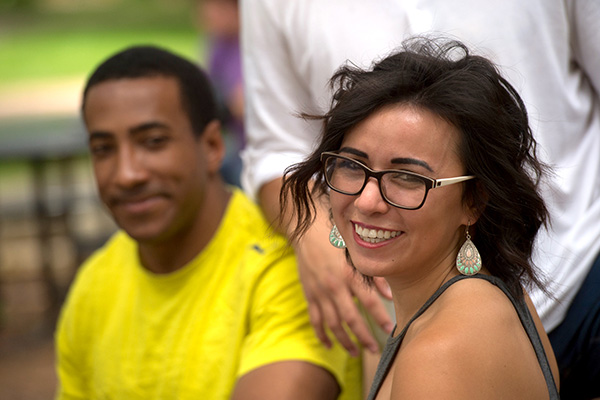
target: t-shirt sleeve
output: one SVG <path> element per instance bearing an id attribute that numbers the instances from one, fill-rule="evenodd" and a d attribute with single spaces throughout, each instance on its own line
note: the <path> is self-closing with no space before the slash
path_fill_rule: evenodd
<path id="1" fill-rule="evenodd" d="M 275 261 L 263 271 L 262 276 L 257 280 L 251 310 L 249 331 L 244 344 L 238 374 L 240 376 L 263 365 L 279 361 L 296 360 L 308 362 L 322 367 L 332 373 L 343 389 L 349 355 L 337 344 L 330 350 L 325 348 L 319 341 L 310 323 L 306 302 L 299 280 L 294 256 L 290 254 Z"/>

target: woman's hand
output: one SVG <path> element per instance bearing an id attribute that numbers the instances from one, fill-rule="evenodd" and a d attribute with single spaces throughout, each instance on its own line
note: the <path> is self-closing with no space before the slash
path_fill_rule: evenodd
<path id="1" fill-rule="evenodd" d="M 367 285 L 363 277 L 346 262 L 344 250 L 333 247 L 328 240 L 331 225 L 323 209 L 319 209 L 317 219 L 305 234 L 294 246 L 296 253 L 300 277 L 309 306 L 310 319 L 318 337 L 326 346 L 331 346 L 332 342 L 326 332 L 328 328 L 345 348 L 354 356 L 359 355 L 359 347 L 351 338 L 351 331 L 361 345 L 373 352 L 379 352 L 379 345 L 354 299 L 357 298 L 366 310 L 383 330 L 388 333 L 393 329 L 393 323 L 376 289 Z M 382 288 L 381 295 L 391 299 L 389 288 L 383 279 L 378 278 L 378 288 Z"/>
<path id="2" fill-rule="evenodd" d="M 391 300 L 391 293 L 387 284 L 382 278 L 375 278 L 377 291 L 367 285 L 360 274 L 352 269 L 345 260 L 344 250 L 333 247 L 328 240 L 331 227 L 327 206 L 319 204 L 315 221 L 303 236 L 293 244 L 296 254 L 301 282 L 307 299 L 310 319 L 318 337 L 327 347 L 333 344 L 327 333 L 328 328 L 343 346 L 354 356 L 359 355 L 359 346 L 351 338 L 350 331 L 361 345 L 373 352 L 379 352 L 379 345 L 371 331 L 355 300 L 356 297 L 367 312 L 372 315 L 374 320 L 386 333 L 390 333 L 394 325 L 379 294 Z M 290 218 L 279 218 L 279 192 L 282 184 L 279 178 L 264 185 L 260 192 L 260 202 L 264 213 L 271 222 L 278 221 L 275 226 L 288 237 L 292 230 L 290 226 L 282 226 L 280 221 L 290 221 Z"/>

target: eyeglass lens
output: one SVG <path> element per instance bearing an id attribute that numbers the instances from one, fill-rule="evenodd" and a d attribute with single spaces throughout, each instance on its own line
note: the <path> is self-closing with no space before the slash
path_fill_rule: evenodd
<path id="1" fill-rule="evenodd" d="M 383 194 L 387 201 L 399 206 L 408 208 L 417 207 L 422 203 L 426 193 L 426 184 L 420 177 L 401 171 L 386 171 L 378 177 L 379 185 Z M 330 156 L 325 163 L 326 178 L 329 184 L 333 189 L 349 195 L 356 195 L 362 190 L 368 177 L 373 175 L 362 166 L 362 165 L 355 161 L 340 157 Z"/>

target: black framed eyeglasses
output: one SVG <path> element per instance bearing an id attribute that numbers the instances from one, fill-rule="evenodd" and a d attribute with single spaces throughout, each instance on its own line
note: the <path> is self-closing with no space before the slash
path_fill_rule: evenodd
<path id="1" fill-rule="evenodd" d="M 476 178 L 472 175 L 462 176 L 450 178 L 436 179 L 405 170 L 390 170 L 374 171 L 357 160 L 332 152 L 323 152 L 321 156 L 327 185 L 333 190 L 339 193 L 349 195 L 358 195 L 362 192 L 370 177 L 374 177 L 377 181 L 382 198 L 389 204 L 395 207 L 408 210 L 416 210 L 423 206 L 429 190 L 462 182 Z"/>

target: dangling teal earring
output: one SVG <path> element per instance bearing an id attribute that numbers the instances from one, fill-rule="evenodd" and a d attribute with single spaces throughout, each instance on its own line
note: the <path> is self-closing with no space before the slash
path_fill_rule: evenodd
<path id="1" fill-rule="evenodd" d="M 469 230 L 470 222 L 466 229 L 466 240 L 459 251 L 456 260 L 456 266 L 460 273 L 464 275 L 475 275 L 480 271 L 482 266 L 481 257 L 477 249 L 474 244 L 470 239 Z"/>
<path id="2" fill-rule="evenodd" d="M 329 235 L 329 241 L 334 247 L 342 249 L 346 248 L 346 246 L 345 242 L 338 229 L 336 225 L 334 224 Z"/>

